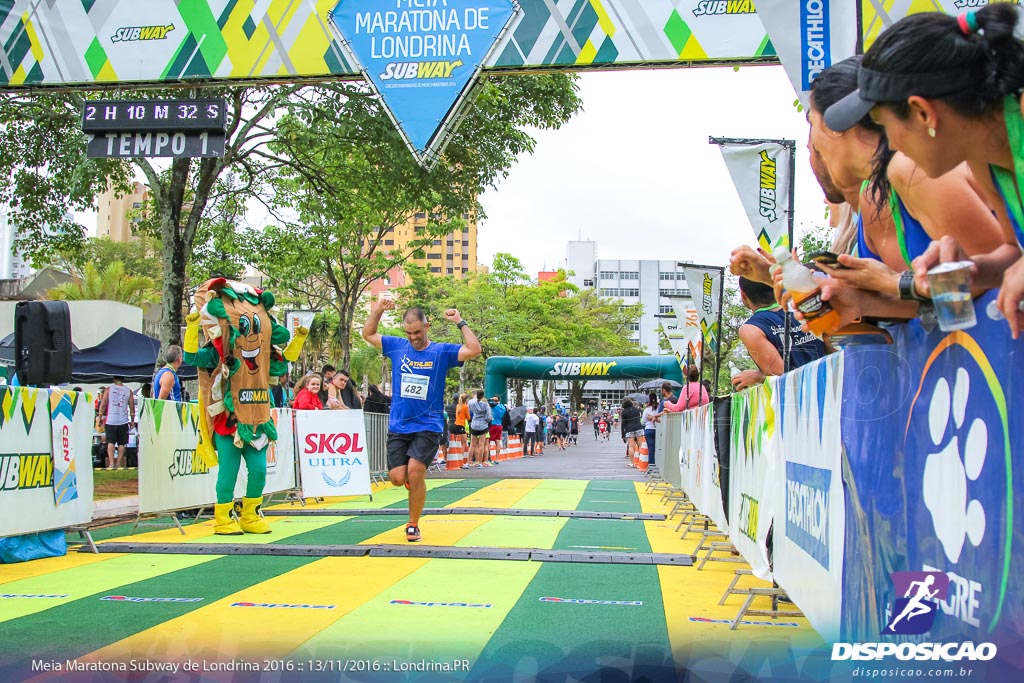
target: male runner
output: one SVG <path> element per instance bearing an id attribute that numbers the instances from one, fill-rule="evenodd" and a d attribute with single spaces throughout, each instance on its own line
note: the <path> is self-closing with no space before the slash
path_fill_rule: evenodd
<path id="1" fill-rule="evenodd" d="M 428 336 L 430 325 L 422 309 L 410 308 L 404 313 L 402 321 L 406 338 L 381 335 L 377 330 L 383 313 L 394 308 L 394 300 L 382 299 L 377 302 L 363 328 L 362 337 L 391 360 L 393 397 L 390 413 L 387 454 L 390 481 L 396 486 L 405 485 L 408 490 L 409 521 L 406 527 L 406 541 L 416 542 L 421 540 L 419 520 L 426 498 L 425 473 L 437 453 L 443 430 L 445 378 L 449 369 L 458 366 L 481 353 L 481 347 L 476 337 L 456 309 L 446 309 L 444 319 L 456 324 L 462 333 L 463 345 L 431 342 Z"/>

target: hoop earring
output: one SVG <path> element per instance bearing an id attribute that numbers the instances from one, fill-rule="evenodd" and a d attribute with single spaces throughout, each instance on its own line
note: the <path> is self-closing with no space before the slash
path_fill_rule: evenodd
<path id="1" fill-rule="evenodd" d="M 929 127 L 928 130 L 928 134 L 931 138 L 935 138 L 936 136 L 936 129 L 933 127 Z"/>

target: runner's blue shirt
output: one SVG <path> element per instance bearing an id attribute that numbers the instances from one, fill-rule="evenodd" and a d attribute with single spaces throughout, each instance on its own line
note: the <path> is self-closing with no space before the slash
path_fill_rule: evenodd
<path id="1" fill-rule="evenodd" d="M 392 361 L 392 401 L 390 413 L 389 428 L 391 432 L 406 434 L 424 431 L 441 433 L 443 429 L 443 408 L 445 379 L 449 369 L 463 365 L 457 358 L 462 345 L 432 342 L 422 351 L 415 350 L 407 339 L 393 336 L 382 336 L 382 353 Z"/>

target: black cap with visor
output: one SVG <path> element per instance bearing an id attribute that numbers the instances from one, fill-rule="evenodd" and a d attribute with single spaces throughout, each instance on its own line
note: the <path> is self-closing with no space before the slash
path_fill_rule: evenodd
<path id="1" fill-rule="evenodd" d="M 824 114 L 825 124 L 833 131 L 842 132 L 856 125 L 878 104 L 884 102 L 902 102 L 911 96 L 938 97 L 950 95 L 978 81 L 977 69 L 961 68 L 938 72 L 900 74 L 879 72 L 861 66 L 858 75 L 858 89 L 831 105 Z"/>

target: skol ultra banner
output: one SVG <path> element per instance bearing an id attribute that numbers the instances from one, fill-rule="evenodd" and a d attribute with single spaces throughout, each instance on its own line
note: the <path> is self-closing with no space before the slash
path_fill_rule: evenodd
<path id="1" fill-rule="evenodd" d="M 321 78 L 325 76 L 358 79 L 361 73 L 329 26 L 328 16 L 340 0 L 307 0 L 303 2 L 212 0 L 95 0 L 44 2 L 33 0 L 0 0 L 0 44 L 6 56 L 0 62 L 0 82 L 7 86 L 138 82 Z M 596 65 L 661 63 L 685 65 L 706 62 L 762 63 L 775 61 L 775 51 L 755 11 L 755 0 L 684 0 L 670 3 L 635 0 L 603 0 L 599 2 L 552 2 L 545 0 L 518 0 L 524 15 L 518 26 L 499 41 L 485 68 L 591 67 Z M 450 24 L 447 16 L 434 14 L 445 8 L 396 0 L 358 3 L 382 10 L 382 30 L 391 22 L 399 34 L 398 10 L 416 5 L 421 37 L 424 51 L 437 51 Z M 395 63 L 411 61 L 393 40 Z M 378 44 L 382 57 L 386 45 Z"/>
<path id="2" fill-rule="evenodd" d="M 681 354 L 685 362 L 689 362 L 699 367 L 702 365 L 703 355 L 703 337 L 701 325 L 701 320 L 693 299 L 682 297 L 668 297 L 676 316 L 676 333 L 681 333 L 685 341 L 685 349 Z"/>
<path id="3" fill-rule="evenodd" d="M 727 139 L 714 139 L 715 143 L 719 145 L 728 170 L 759 245 L 766 251 L 772 251 L 776 246 L 788 244 L 789 215 L 791 210 L 789 189 L 792 181 L 790 151 L 795 143 L 791 141 L 731 141 Z"/>
<path id="4" fill-rule="evenodd" d="M 309 411 L 295 411 L 295 431 L 300 470 L 301 488 L 304 497 L 367 495 L 371 493 L 369 458 L 362 410 L 337 410 Z"/>
<path id="5" fill-rule="evenodd" d="M 771 528 L 776 502 L 782 495 L 777 486 L 773 475 L 779 460 L 778 434 L 774 396 L 778 388 L 778 377 L 769 377 L 764 383 L 733 395 L 731 407 L 732 426 L 730 440 L 729 528 L 730 540 L 748 563 L 757 577 L 766 580 L 771 580 L 767 546 L 768 533 Z"/>
<path id="6" fill-rule="evenodd" d="M 290 409 L 273 409 L 270 414 L 278 432 L 278 441 L 271 442 L 266 451 L 267 471 L 264 494 L 283 492 L 296 488 L 295 469 L 295 437 L 293 416 L 294 412 Z M 244 497 L 247 479 L 243 460 L 236 483 L 234 493 L 236 498 Z"/>
<path id="7" fill-rule="evenodd" d="M 860 0 L 862 17 L 863 45 L 865 50 L 871 46 L 882 30 L 905 16 L 921 12 L 943 12 L 954 15 L 978 9 L 987 5 L 999 2 L 1009 2 L 1015 4 L 1020 4 L 1019 0 L 884 0 Z"/>
<path id="8" fill-rule="evenodd" d="M 802 104 L 807 107 L 811 81 L 826 68 L 839 61 L 855 54 L 857 46 L 857 22 L 858 0 L 757 0 L 758 14 L 768 33 L 790 80 Z"/>
<path id="9" fill-rule="evenodd" d="M 719 341 L 719 319 L 721 308 L 721 289 L 723 273 L 722 268 L 701 266 L 684 266 L 684 270 L 689 289 L 696 308 L 703 342 L 706 346 L 702 345 L 701 354 L 702 360 L 705 355 L 705 349 L 713 355 L 717 352 Z"/>
<path id="10" fill-rule="evenodd" d="M 139 513 L 168 511 L 212 505 L 216 497 L 217 466 L 211 466 L 195 454 L 199 439 L 198 404 L 152 399 L 143 399 L 139 414 Z"/>
<path id="11" fill-rule="evenodd" d="M 1024 470 L 1020 456 L 1020 435 L 1024 434 L 1024 384 L 1019 369 L 1024 358 L 1024 340 L 1012 340 L 1004 321 L 992 321 L 984 312 L 997 293 L 992 291 L 974 302 L 979 317 L 976 327 L 950 333 L 927 331 L 916 321 L 894 329 L 892 346 L 848 349 L 845 357 L 842 441 L 849 467 L 842 640 L 850 642 L 875 642 L 900 616 L 899 601 L 911 598 L 897 580 L 900 572 L 930 573 L 948 583 L 948 590 L 933 587 L 928 627 L 915 636 L 915 641 L 993 643 L 999 647 L 997 659 L 985 663 L 984 672 L 1001 662 L 1014 669 L 1013 675 L 998 677 L 994 673 L 984 680 L 1016 680 L 1024 663 L 1020 637 L 1024 616 L 1024 553 L 1019 536 L 1024 523 Z M 905 618 L 891 632 L 909 634 Z"/>
<path id="12" fill-rule="evenodd" d="M 90 446 L 94 413 L 93 405 L 82 392 L 73 394 L 59 420 L 59 439 L 54 442 L 47 389 L 0 386 L 0 537 L 19 535 L 87 523 L 92 518 L 93 498 L 93 482 Z M 55 458 L 60 461 L 61 475 L 55 481 Z M 63 460 L 66 446 L 69 460 Z M 61 488 L 59 493 L 55 490 L 58 483 Z"/>
<path id="13" fill-rule="evenodd" d="M 780 380 L 775 393 L 781 467 L 774 469 L 774 489 L 782 492 L 783 497 L 774 514 L 774 578 L 800 608 L 818 633 L 829 642 L 838 639 L 840 631 L 843 579 L 844 542 L 846 530 L 841 458 L 840 413 L 843 401 L 843 354 L 833 354 L 786 374 Z"/>
<path id="14" fill-rule="evenodd" d="M 293 337 L 300 326 L 310 330 L 317 311 L 298 310 L 296 311 L 289 311 L 285 313 L 286 326 Z"/>

